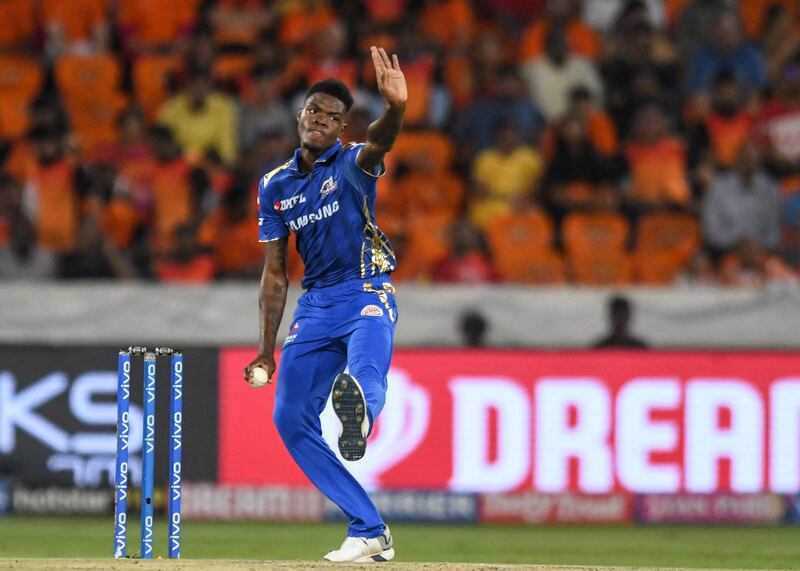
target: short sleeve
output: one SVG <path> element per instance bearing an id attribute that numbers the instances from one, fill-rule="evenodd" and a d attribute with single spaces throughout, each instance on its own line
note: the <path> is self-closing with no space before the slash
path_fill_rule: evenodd
<path id="1" fill-rule="evenodd" d="M 385 173 L 385 167 L 383 163 L 375 166 L 372 173 L 361 168 L 357 163 L 357 157 L 359 152 L 363 146 L 363 143 L 345 145 L 342 150 L 342 164 L 347 180 L 364 192 L 375 187 L 376 180 Z"/>
<path id="2" fill-rule="evenodd" d="M 268 242 L 289 236 L 289 232 L 288 228 L 275 210 L 269 187 L 269 182 L 265 183 L 264 181 L 266 177 L 262 177 L 258 191 L 258 229 L 260 242 Z"/>

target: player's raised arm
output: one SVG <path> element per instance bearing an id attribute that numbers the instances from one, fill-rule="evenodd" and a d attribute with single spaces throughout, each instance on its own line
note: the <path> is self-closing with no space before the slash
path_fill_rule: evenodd
<path id="1" fill-rule="evenodd" d="M 265 243 L 265 262 L 261 280 L 259 300 L 260 317 L 259 340 L 259 348 L 257 357 L 245 368 L 244 374 L 245 380 L 250 380 L 253 367 L 263 367 L 267 372 L 270 382 L 276 367 L 274 359 L 275 341 L 284 310 L 289 282 L 286 269 L 286 262 L 288 238 L 283 237 Z"/>
<path id="2" fill-rule="evenodd" d="M 372 46 L 370 50 L 372 59 L 376 74 L 378 89 L 386 100 L 387 106 L 383 114 L 369 126 L 365 145 L 361 149 L 357 157 L 357 163 L 360 168 L 369 172 L 382 163 L 384 155 L 390 151 L 401 129 L 408 95 L 406 81 L 400 68 L 397 56 L 393 54 L 391 60 L 383 48 Z"/>

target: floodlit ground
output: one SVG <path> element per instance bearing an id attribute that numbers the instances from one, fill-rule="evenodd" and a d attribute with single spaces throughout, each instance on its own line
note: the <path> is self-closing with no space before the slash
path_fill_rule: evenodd
<path id="1" fill-rule="evenodd" d="M 395 561 L 380 568 L 390 570 L 459 571 L 465 569 L 561 569 L 635 568 L 800 569 L 800 527 L 578 527 L 570 526 L 550 527 L 415 525 L 392 525 L 397 553 Z M 328 569 L 337 566 L 320 562 L 322 555 L 342 542 L 345 529 L 343 524 L 220 523 L 186 522 L 183 531 L 182 560 L 112 560 L 113 518 L 0 517 L 0 570 L 11 569 L 26 571 L 132 570 L 169 571 Z M 129 529 L 129 556 L 138 552 L 138 521 L 133 517 Z M 156 553 L 165 556 L 165 522 L 156 522 Z M 348 565 L 347 569 L 359 569 L 364 565 Z"/>

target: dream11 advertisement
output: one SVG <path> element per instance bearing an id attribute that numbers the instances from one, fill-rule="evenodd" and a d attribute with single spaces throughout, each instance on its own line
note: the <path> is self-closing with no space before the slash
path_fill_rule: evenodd
<path id="1" fill-rule="evenodd" d="M 364 460 L 345 464 L 369 490 L 413 489 L 464 492 L 526 492 L 602 494 L 623 492 L 651 494 L 793 492 L 800 488 L 800 355 L 785 353 L 524 352 L 518 351 L 397 350 L 392 363 L 386 405 L 373 431 Z M 254 349 L 226 349 L 220 353 L 219 483 L 229 485 L 263 485 L 308 488 L 310 484 L 288 455 L 272 423 L 274 385 L 255 390 L 242 381 L 241 370 L 254 354 Z M 335 451 L 338 426 L 329 404 L 322 417 L 323 435 Z"/>

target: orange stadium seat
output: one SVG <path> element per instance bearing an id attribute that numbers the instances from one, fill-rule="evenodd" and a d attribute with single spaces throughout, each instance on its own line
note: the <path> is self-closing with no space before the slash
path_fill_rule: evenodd
<path id="1" fill-rule="evenodd" d="M 454 157 L 454 149 L 451 141 L 444 133 L 437 131 L 410 130 L 401 132 L 396 141 L 392 151 L 392 158 L 395 163 L 413 162 L 415 156 L 424 155 L 432 157 L 438 171 L 444 171 L 448 169 Z"/>
<path id="2" fill-rule="evenodd" d="M 566 249 L 570 256 L 590 256 L 606 253 L 620 253 L 624 251 L 627 243 L 629 232 L 628 222 L 620 215 L 608 212 L 598 212 L 594 213 L 573 213 L 564 218 L 562 229 L 562 238 Z"/>
<path id="3" fill-rule="evenodd" d="M 415 169 L 397 180 L 394 185 L 393 193 L 402 199 L 406 206 L 408 214 L 412 216 L 418 214 L 438 214 L 454 219 L 458 213 L 465 195 L 464 185 L 461 179 L 446 171 L 439 173 Z"/>
<path id="4" fill-rule="evenodd" d="M 12 93 L 18 97 L 30 100 L 38 93 L 41 87 L 44 74 L 42 67 L 35 59 L 24 56 L 10 55 L 0 55 L 0 92 Z"/>
<path id="5" fill-rule="evenodd" d="M 588 26 L 576 18 L 566 26 L 566 40 L 569 50 L 574 54 L 593 60 L 599 56 L 601 45 L 597 34 Z M 530 25 L 525 31 L 521 43 L 520 49 L 522 62 L 527 61 L 540 57 L 544 52 L 551 25 L 547 19 L 539 19 Z"/>
<path id="6" fill-rule="evenodd" d="M 408 226 L 408 252 L 414 252 L 414 263 L 420 266 L 422 275 L 432 275 L 433 269 L 448 256 L 450 250 L 449 241 L 449 232 L 452 220 L 448 217 L 440 215 L 420 215 L 410 219 Z"/>
<path id="7" fill-rule="evenodd" d="M 684 260 L 678 255 L 672 252 L 662 251 L 656 251 L 636 250 L 633 255 L 633 259 L 636 278 L 637 283 L 650 286 L 654 286 L 669 285 L 673 283 L 681 271 L 686 265 Z"/>
<path id="8" fill-rule="evenodd" d="M 211 248 L 216 269 L 218 273 L 227 274 L 235 274 L 262 262 L 263 258 L 263 245 L 252 238 L 258 234 L 258 226 L 256 217 L 252 216 L 232 224 L 222 209 L 217 209 L 204 221 L 199 231 L 199 242 Z"/>
<path id="9" fill-rule="evenodd" d="M 64 160 L 51 166 L 35 169 L 28 181 L 36 194 L 38 209 L 36 220 L 37 233 L 41 246 L 58 253 L 66 253 L 73 249 L 76 241 L 78 224 L 78 200 L 74 186 L 74 168 Z"/>
<path id="10" fill-rule="evenodd" d="M 143 55 L 134 62 L 132 70 L 132 78 L 134 90 L 138 101 L 147 116 L 150 120 L 154 119 L 160 106 L 170 96 L 169 87 L 170 76 L 178 71 L 180 67 L 180 58 L 170 55 Z"/>
<path id="11" fill-rule="evenodd" d="M 0 26 L 0 47 L 7 49 L 12 49 L 25 44 L 30 41 L 33 37 L 36 25 L 35 4 L 30 0 L 5 0 L 0 3 L 0 21 L 5 22 L 13 22 L 13 25 L 8 25 Z"/>
<path id="12" fill-rule="evenodd" d="M 633 265 L 631 257 L 624 252 L 611 250 L 605 251 L 600 250 L 595 252 L 570 253 L 569 258 L 569 263 L 574 280 L 580 285 L 595 286 L 606 286 L 623 285 L 631 283 L 633 276 Z"/>
<path id="13" fill-rule="evenodd" d="M 551 249 L 532 252 L 512 264 L 497 262 L 495 266 L 502 279 L 509 282 L 542 285 L 558 285 L 566 283 L 566 274 L 563 259 L 559 254 Z"/>
<path id="14" fill-rule="evenodd" d="M 113 94 L 118 90 L 121 74 L 118 61 L 112 56 L 104 54 L 87 56 L 76 56 L 66 55 L 58 59 L 55 66 L 55 76 L 60 91 L 67 101 L 98 101 Z"/>
<path id="15" fill-rule="evenodd" d="M 234 79 L 247 74 L 251 71 L 253 63 L 252 54 L 227 54 L 218 56 L 214 61 L 213 70 L 213 77 L 222 81 Z"/>
<path id="16" fill-rule="evenodd" d="M 473 74 L 472 64 L 469 58 L 464 55 L 453 55 L 446 58 L 444 65 L 444 80 L 448 88 L 453 99 L 454 106 L 458 109 L 464 107 L 472 98 L 475 87 L 476 80 Z"/>
<path id="17" fill-rule="evenodd" d="M 117 139 L 116 120 L 120 112 L 124 109 L 128 102 L 126 97 L 118 93 L 112 93 L 101 99 L 90 102 L 79 101 L 68 105 L 73 126 L 80 144 L 86 152 L 90 152 L 99 145 L 111 143 Z"/>
<path id="18" fill-rule="evenodd" d="M 168 164 L 158 164 L 153 167 L 151 186 L 152 198 L 154 206 L 154 227 L 156 234 L 156 248 L 168 250 L 176 227 L 190 220 L 195 210 L 194 198 L 189 183 L 189 165 L 182 161 L 174 161 Z"/>
<path id="19" fill-rule="evenodd" d="M 132 246 L 135 232 L 140 223 L 140 218 L 135 208 L 128 200 L 117 198 L 112 200 L 103 208 L 100 219 L 100 226 L 103 233 L 117 248 L 126 249 Z"/>
<path id="20" fill-rule="evenodd" d="M 0 138 L 7 139 L 15 139 L 24 135 L 28 130 L 30 123 L 30 116 L 29 112 L 30 100 L 12 93 L 0 92 Z"/>
<path id="21" fill-rule="evenodd" d="M 674 252 L 676 256 L 684 261 L 688 261 L 700 245 L 701 233 L 699 222 L 693 217 L 687 214 L 662 212 L 646 215 L 640 219 L 636 235 L 636 245 L 637 249 L 648 252 Z"/>
<path id="22" fill-rule="evenodd" d="M 690 215 L 674 213 L 657 213 L 644 216 L 640 221 L 636 234 L 636 249 L 634 255 L 637 279 L 641 282 L 649 285 L 670 284 L 686 265 L 699 247 L 701 242 L 701 232 L 699 222 Z"/>
<path id="23" fill-rule="evenodd" d="M 152 46 L 172 44 L 181 34 L 187 32 L 194 21 L 200 0 L 181 0 L 177 2 L 166 2 L 162 0 L 119 0 L 118 15 L 119 26 L 124 37 L 133 37 L 139 42 Z"/>
<path id="24" fill-rule="evenodd" d="M 513 213 L 492 217 L 486 229 L 486 236 L 492 257 L 499 272 L 504 276 L 516 271 L 516 266 L 523 264 L 536 255 L 550 249 L 553 239 L 553 223 L 547 215 L 540 211 L 533 210 L 527 212 Z"/>
<path id="25" fill-rule="evenodd" d="M 107 6 L 105 0 L 71 0 L 67 2 L 63 0 L 41 0 L 40 4 L 42 17 L 46 26 L 56 26 L 60 28 L 64 36 L 68 41 L 85 40 L 91 39 L 94 27 L 107 21 Z"/>

